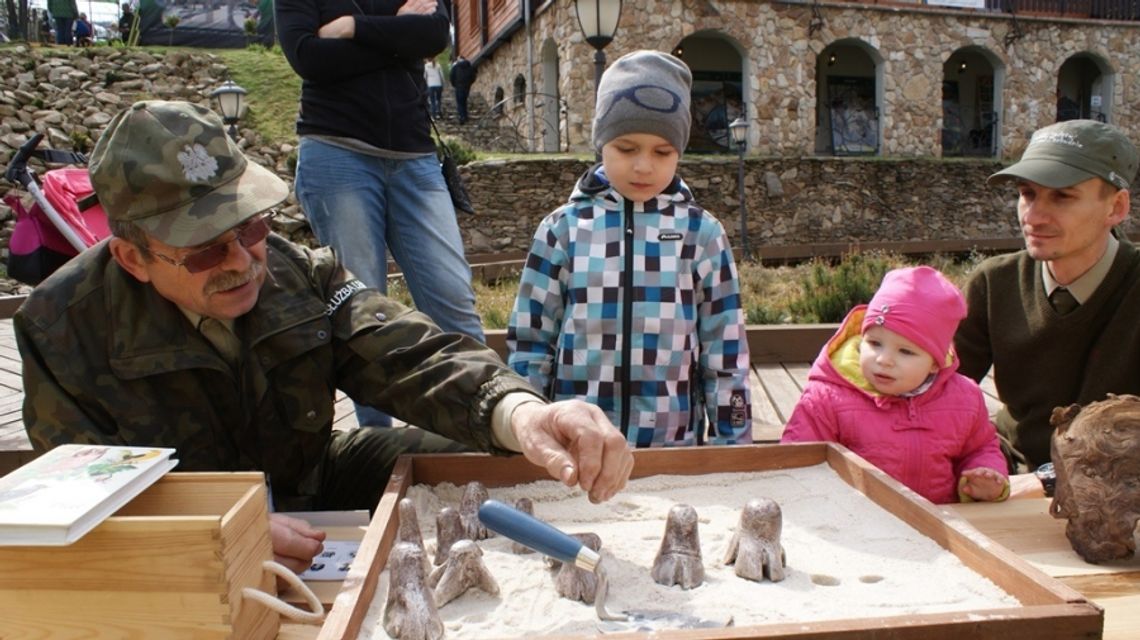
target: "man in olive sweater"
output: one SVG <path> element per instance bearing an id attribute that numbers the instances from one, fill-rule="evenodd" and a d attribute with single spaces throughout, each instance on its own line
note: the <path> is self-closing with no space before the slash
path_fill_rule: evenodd
<path id="1" fill-rule="evenodd" d="M 1037 130 L 1019 162 L 989 177 L 988 184 L 1011 182 L 1018 188 L 1018 219 L 1027 247 L 1022 251 L 985 260 L 966 284 L 968 317 L 961 323 L 955 339 L 963 374 L 980 381 L 993 365 L 997 391 L 1004 405 L 994 421 L 1011 448 L 1013 463 L 1021 456 L 1030 471 L 1050 461 L 1051 413 L 1055 407 L 1104 399 L 1106 393 L 1140 394 L 1140 252 L 1115 228 L 1130 215 L 1130 186 L 1137 174 L 1138 150 L 1117 127 L 1090 120 L 1070 120 Z"/>

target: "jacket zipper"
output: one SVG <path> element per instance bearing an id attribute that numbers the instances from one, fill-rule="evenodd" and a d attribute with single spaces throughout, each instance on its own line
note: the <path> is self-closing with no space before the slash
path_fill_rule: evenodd
<path id="1" fill-rule="evenodd" d="M 631 342 L 633 301 L 634 245 L 633 203 L 624 197 L 624 266 L 622 278 L 623 305 L 622 320 L 622 363 L 620 376 L 622 405 L 621 418 L 621 432 L 629 440 L 630 418 L 632 350 Z"/>

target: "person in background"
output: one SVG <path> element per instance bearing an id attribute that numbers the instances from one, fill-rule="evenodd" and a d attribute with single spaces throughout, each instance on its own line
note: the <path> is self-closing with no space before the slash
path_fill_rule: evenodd
<path id="1" fill-rule="evenodd" d="M 951 343 L 956 329 L 967 308 L 961 292 L 934 268 L 923 266 L 890 270 L 869 304 L 852 308 L 836 333 L 822 349 L 809 374 L 809 380 L 785 428 L 781 442 L 824 441 L 842 444 L 931 502 L 996 501 L 1008 498 L 1010 488 L 997 435 L 988 417 L 983 394 L 977 383 L 956 372 L 959 364 Z"/>
<path id="2" fill-rule="evenodd" d="M 473 65 L 461 54 L 452 65 L 449 74 L 449 79 L 454 90 L 457 107 L 457 113 L 459 124 L 465 124 L 468 119 L 468 101 L 470 90 L 475 80 L 477 72 Z"/>
<path id="3" fill-rule="evenodd" d="M 374 509 L 400 453 L 473 449 L 503 454 L 519 452 L 567 485 L 580 487 L 595 502 L 609 499 L 624 486 L 634 463 L 623 438 L 598 408 L 579 402 L 547 403 L 488 348 L 467 336 L 443 333 L 427 318 L 362 285 L 327 248 L 311 250 L 270 233 L 267 212 L 288 196 L 288 184 L 242 154 L 215 113 L 187 102 L 143 101 L 117 113 L 95 145 L 89 165 L 92 184 L 109 219 L 113 236 L 69 261 L 29 295 L 12 322 L 23 363 L 24 417 L 34 449 L 43 451 L 65 443 L 174 447 L 183 471 L 263 471 L 277 510 Z M 321 550 L 322 533 L 295 519 L 271 514 L 274 555 L 298 572 Z M 336 391 L 426 428 L 332 430 Z"/>
<path id="4" fill-rule="evenodd" d="M 696 204 L 688 187 L 675 171 L 689 137 L 691 72 L 681 60 L 657 51 L 638 51 L 619 58 L 601 77 L 592 139 L 603 159 L 580 179 L 567 204 L 547 216 L 538 227 L 520 279 L 519 290 L 508 328 L 509 364 L 551 399 L 581 398 L 602 408 L 633 446 L 637 447 L 751 443 L 750 361 L 736 268 L 724 228 L 717 219 Z"/>
<path id="5" fill-rule="evenodd" d="M 441 68 L 433 57 L 425 61 L 424 70 L 425 81 L 427 86 L 430 110 L 432 117 L 438 119 L 442 117 L 442 112 L 441 108 L 443 84 L 443 76 Z"/>
<path id="6" fill-rule="evenodd" d="M 300 137 L 295 187 L 297 197 L 320 243 L 334 248 L 345 264 L 364 284 L 386 293 L 389 250 L 400 267 L 415 304 L 445 331 L 465 334 L 482 342 L 484 336 L 455 210 L 436 155 L 426 101 L 423 61 L 440 53 L 449 44 L 450 22 L 441 0 L 403 0 L 393 3 L 354 3 L 341 0 L 277 0 L 276 23 L 285 57 L 302 80 L 297 132 Z M 360 424 L 376 426 L 390 425 L 390 418 L 367 407 L 357 407 Z"/>
<path id="7" fill-rule="evenodd" d="M 56 44 L 73 45 L 73 22 L 79 14 L 75 0 L 48 0 L 47 6 L 55 24 Z"/>
<path id="8" fill-rule="evenodd" d="M 1006 443 L 1011 471 L 1024 465 L 1029 472 L 1050 461 L 1051 416 L 1054 408 L 1103 400 L 1107 394 L 1140 394 L 1140 253 L 1118 228 L 1130 216 L 1130 188 L 1137 174 L 1138 149 L 1119 128 L 1095 121 L 1079 119 L 1052 124 L 1035 132 L 1019 162 L 989 177 L 988 184 L 1013 184 L 1017 190 L 1017 219 L 1026 244 L 1022 251 L 985 260 L 973 272 L 964 289 L 970 310 L 955 336 L 963 374 L 979 381 L 991 370 L 1003 406 L 994 420 Z M 1031 473 L 1014 476 L 1014 495 L 1041 495 L 1044 487 Z"/>
<path id="9" fill-rule="evenodd" d="M 51 18 L 46 9 L 37 13 L 39 22 L 39 38 L 41 43 L 45 45 L 50 45 L 53 41 Z"/>
<path id="10" fill-rule="evenodd" d="M 92 45 L 93 41 L 93 28 L 85 13 L 79 13 L 78 17 L 74 22 L 73 26 L 74 30 L 74 38 L 75 46 L 82 47 L 87 47 Z"/>
<path id="11" fill-rule="evenodd" d="M 130 44 L 130 35 L 137 16 L 134 12 L 131 4 L 128 2 L 121 5 L 122 11 L 118 24 L 118 31 L 121 41 L 125 44 Z"/>

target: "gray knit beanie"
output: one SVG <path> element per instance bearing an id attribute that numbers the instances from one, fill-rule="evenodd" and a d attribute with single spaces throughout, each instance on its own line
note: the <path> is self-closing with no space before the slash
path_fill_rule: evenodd
<path id="1" fill-rule="evenodd" d="M 592 138 L 596 149 L 600 151 L 603 145 L 622 135 L 632 133 L 644 133 L 656 135 L 666 140 L 682 153 L 687 146 L 691 124 L 690 105 L 691 73 L 686 64 L 674 56 L 657 51 L 641 50 L 624 55 L 612 64 L 603 74 L 599 83 Z"/>

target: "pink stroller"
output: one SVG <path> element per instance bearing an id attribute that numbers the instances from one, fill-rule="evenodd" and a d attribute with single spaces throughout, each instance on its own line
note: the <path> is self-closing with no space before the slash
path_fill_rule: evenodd
<path id="1" fill-rule="evenodd" d="M 27 209 L 16 194 L 10 192 L 4 196 L 4 202 L 14 209 L 17 219 L 9 245 L 8 276 L 35 286 L 78 253 L 110 235 L 105 213 L 96 198 L 85 167 L 68 167 L 46 171 L 40 184 L 33 169 L 28 167 L 28 160 L 34 156 L 50 163 L 85 165 L 87 160 L 83 154 L 65 151 L 35 149 L 44 137 L 41 132 L 28 140 L 17 152 L 5 173 L 5 179 L 24 188 L 34 199 L 33 205 Z"/>

